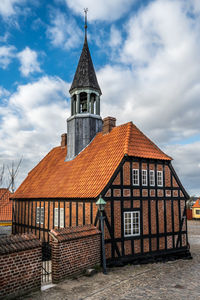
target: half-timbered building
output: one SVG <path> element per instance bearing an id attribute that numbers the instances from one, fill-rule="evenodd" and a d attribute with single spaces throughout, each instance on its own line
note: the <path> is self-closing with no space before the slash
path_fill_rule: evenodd
<path id="1" fill-rule="evenodd" d="M 61 135 L 61 145 L 51 150 L 29 174 L 13 196 L 14 211 L 13 216 L 13 233 L 33 232 L 48 245 L 49 239 L 49 231 L 53 228 L 59 228 L 92 224 L 98 226 L 98 213 L 96 202 L 101 194 L 107 203 L 104 211 L 105 219 L 105 245 L 107 262 L 135 260 L 170 255 L 188 255 L 187 223 L 185 216 L 185 206 L 188 195 L 181 183 L 171 163 L 172 159 L 162 151 L 131 122 L 116 127 L 116 118 L 108 117 L 103 120 L 100 115 L 100 101 L 101 91 L 96 76 L 88 46 L 86 33 L 82 52 L 70 91 L 71 99 L 71 115 L 67 121 L 67 134 Z"/>

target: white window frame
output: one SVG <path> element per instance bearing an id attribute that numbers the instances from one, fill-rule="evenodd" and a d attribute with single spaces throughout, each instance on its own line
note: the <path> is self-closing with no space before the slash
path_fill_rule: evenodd
<path id="1" fill-rule="evenodd" d="M 200 215 L 200 209 L 196 209 L 196 214 L 199 215 Z"/>
<path id="2" fill-rule="evenodd" d="M 163 186 L 163 171 L 157 171 L 157 186 Z"/>
<path id="3" fill-rule="evenodd" d="M 142 169 L 142 184 L 143 186 L 147 186 L 148 185 L 147 178 L 147 170 Z"/>
<path id="4" fill-rule="evenodd" d="M 139 186 L 139 169 L 132 169 L 132 182 L 134 186 Z"/>
<path id="5" fill-rule="evenodd" d="M 44 207 L 36 207 L 36 224 L 43 224 L 44 222 Z"/>
<path id="6" fill-rule="evenodd" d="M 151 186 L 155 186 L 155 171 L 154 170 L 150 170 L 149 173 L 149 185 Z"/>
<path id="7" fill-rule="evenodd" d="M 59 225 L 60 228 L 64 228 L 64 208 L 60 208 L 60 225 L 59 223 L 60 227 Z M 58 208 L 54 208 L 54 226 L 57 227 L 58 227 L 58 214 L 59 216 L 58 211 L 59 209 Z"/>
<path id="8" fill-rule="evenodd" d="M 124 235 L 125 237 L 134 236 L 139 236 L 140 234 L 140 212 L 139 210 L 136 210 L 132 211 L 125 211 L 124 214 Z M 129 233 L 126 233 L 128 229 L 128 225 L 130 225 Z M 130 223 L 129 221 L 130 219 Z"/>

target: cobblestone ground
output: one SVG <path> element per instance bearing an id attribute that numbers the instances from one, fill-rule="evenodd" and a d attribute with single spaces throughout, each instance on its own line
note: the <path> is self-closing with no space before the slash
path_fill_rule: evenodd
<path id="1" fill-rule="evenodd" d="M 120 268 L 113 268 L 109 270 L 108 275 L 103 275 L 101 272 L 91 277 L 82 276 L 75 279 L 66 280 L 51 288 L 42 292 L 37 292 L 20 299 L 33 300 L 56 300 L 60 299 L 73 300 L 81 300 L 85 299 L 90 300 L 108 300 L 113 299 L 117 300 L 140 299 L 193 299 L 193 300 L 200 299 L 200 221 L 188 221 L 189 241 L 191 245 L 192 260 L 180 260 L 168 262 L 134 266 L 130 265 Z"/>

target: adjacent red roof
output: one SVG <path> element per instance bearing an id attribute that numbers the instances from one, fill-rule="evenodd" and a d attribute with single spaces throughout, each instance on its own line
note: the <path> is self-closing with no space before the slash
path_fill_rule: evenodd
<path id="1" fill-rule="evenodd" d="M 192 207 L 193 208 L 200 208 L 200 198 L 198 198 L 195 203 Z"/>
<path id="2" fill-rule="evenodd" d="M 171 160 L 172 159 L 163 152 L 151 141 L 131 122 L 114 128 L 109 134 L 98 133 L 91 143 L 72 161 L 65 162 L 67 148 L 57 147 L 52 149 L 42 161 L 30 172 L 25 180 L 15 193 L 13 198 L 96 198 L 102 191 L 108 183 L 122 159 L 125 155 L 137 157 L 165 160 Z"/>
<path id="3" fill-rule="evenodd" d="M 0 188 L 0 221 L 4 221 L 4 222 L 13 220 L 12 219 L 12 201 L 9 200 L 11 196 L 11 194 L 9 190 L 5 188 Z"/>

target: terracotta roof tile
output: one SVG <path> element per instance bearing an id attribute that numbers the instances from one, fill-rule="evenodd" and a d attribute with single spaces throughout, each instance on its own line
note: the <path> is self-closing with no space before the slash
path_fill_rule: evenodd
<path id="1" fill-rule="evenodd" d="M 4 221 L 4 222 L 13 220 L 12 219 L 12 201 L 10 199 L 11 195 L 12 195 L 8 189 L 4 188 L 0 188 L 0 221 Z"/>
<path id="2" fill-rule="evenodd" d="M 109 134 L 98 133 L 91 143 L 72 161 L 65 162 L 66 153 L 67 149 L 59 147 L 52 149 L 40 163 L 30 172 L 25 180 L 15 193 L 13 198 L 96 198 L 108 183 L 125 154 L 130 156 L 166 160 L 172 159 L 164 153 L 152 142 L 131 122 L 114 128 Z"/>
<path id="3" fill-rule="evenodd" d="M 200 208 L 200 198 L 198 198 L 195 203 L 192 207 L 193 208 Z"/>

